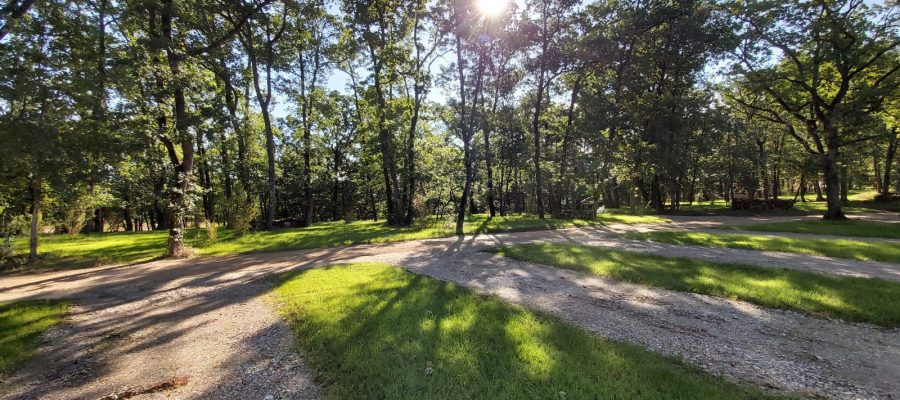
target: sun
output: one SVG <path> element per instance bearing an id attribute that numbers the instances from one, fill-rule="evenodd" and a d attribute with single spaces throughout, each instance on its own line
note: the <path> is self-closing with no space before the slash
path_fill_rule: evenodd
<path id="1" fill-rule="evenodd" d="M 496 17 L 501 15 L 506 9 L 508 5 L 508 0 L 475 0 L 476 6 L 479 11 L 484 15 L 488 17 Z"/>

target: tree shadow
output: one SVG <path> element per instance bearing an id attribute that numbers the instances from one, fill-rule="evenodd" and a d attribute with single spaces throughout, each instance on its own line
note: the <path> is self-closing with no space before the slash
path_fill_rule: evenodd
<path id="1" fill-rule="evenodd" d="M 751 398 L 758 393 L 725 383 L 722 379 L 705 375 L 675 360 L 651 354 L 634 346 L 606 341 L 548 315 L 512 306 L 492 296 L 477 295 L 452 283 L 387 270 L 372 277 L 371 281 L 342 289 L 330 286 L 320 292 L 300 291 L 295 304 L 285 310 L 294 326 L 298 346 L 318 372 L 318 379 L 330 397 L 346 399 L 397 398 L 450 399 L 599 398 Z M 338 302 L 339 295 L 347 300 L 339 311 L 344 317 L 325 315 L 333 309 L 303 308 L 313 298 L 327 303 Z M 287 278 L 302 280 L 307 272 L 300 272 Z"/>

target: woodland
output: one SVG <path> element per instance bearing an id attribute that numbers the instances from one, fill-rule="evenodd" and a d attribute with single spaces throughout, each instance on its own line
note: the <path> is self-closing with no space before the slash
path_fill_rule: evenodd
<path id="1" fill-rule="evenodd" d="M 896 156 L 900 118 L 900 9 L 895 1 L 873 2 L 858 0 L 771 1 L 767 0 L 496 0 L 84 0 L 5 0 L 0 15 L 0 232 L 6 238 L 30 234 L 30 256 L 37 255 L 40 234 L 167 230 L 169 257 L 186 253 L 185 229 L 212 224 L 242 232 L 311 226 L 320 222 L 371 220 L 402 228 L 426 217 L 453 220 L 458 234 L 469 215 L 501 216 L 527 214 L 539 218 L 593 218 L 599 209 L 678 214 L 688 205 L 724 201 L 774 202 L 776 208 L 810 200 L 824 201 L 823 218 L 840 220 L 852 189 L 875 188 L 878 200 L 890 201 L 900 187 Z"/>

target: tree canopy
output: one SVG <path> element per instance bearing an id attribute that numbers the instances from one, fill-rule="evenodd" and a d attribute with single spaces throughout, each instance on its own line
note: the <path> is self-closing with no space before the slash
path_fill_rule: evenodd
<path id="1" fill-rule="evenodd" d="M 240 230 L 306 226 L 321 221 L 383 219 L 392 226 L 408 226 L 421 216 L 438 215 L 454 219 L 460 233 L 466 214 L 479 213 L 573 217 L 595 213 L 599 207 L 649 207 L 659 212 L 676 211 L 684 204 L 745 196 L 765 200 L 814 192 L 828 202 L 825 218 L 841 218 L 848 186 L 870 184 L 887 200 L 898 183 L 895 163 L 900 97 L 900 14 L 896 2 L 728 0 L 533 0 L 492 3 L 487 0 L 238 0 L 234 1 L 92 0 L 86 2 L 10 0 L 0 10 L 0 228 L 5 235 L 32 232 L 32 255 L 37 254 L 38 234 L 46 226 L 58 231 L 169 230 L 169 256 L 184 255 L 183 229 L 203 223 L 220 223 Z"/>

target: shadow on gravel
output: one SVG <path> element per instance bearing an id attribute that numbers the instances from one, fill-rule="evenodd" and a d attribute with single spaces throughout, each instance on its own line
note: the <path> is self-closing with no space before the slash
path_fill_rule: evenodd
<path id="1" fill-rule="evenodd" d="M 695 315 L 659 322 L 658 307 L 649 302 L 596 299 L 596 288 L 571 282 L 564 286 L 565 292 L 550 291 L 538 285 L 559 280 L 559 272 L 549 268 L 512 268 L 479 251 L 487 248 L 535 240 L 579 243 L 585 237 L 561 230 L 495 235 L 463 236 L 417 242 L 413 248 L 403 242 L 194 260 L 164 261 L 133 266 L 108 268 L 49 278 L 15 288 L 20 291 L 34 289 L 19 298 L 64 298 L 72 300 L 76 307 L 69 319 L 50 340 L 46 351 L 0 385 L 0 398 L 57 398 L 59 393 L 79 393 L 79 398 L 94 399 L 123 390 L 110 378 L 122 372 L 113 370 L 113 362 L 139 352 L 157 351 L 200 326 L 186 324 L 198 315 L 213 319 L 222 308 L 252 300 L 271 290 L 273 277 L 285 272 L 325 265 L 385 259 L 404 266 L 411 271 L 489 291 L 497 289 L 498 282 L 512 282 L 504 298 L 515 300 L 531 295 L 548 306 L 539 308 L 556 313 L 565 320 L 585 326 L 584 316 L 553 307 L 571 299 L 586 298 L 599 312 L 614 306 L 618 316 L 641 315 L 654 324 L 669 324 L 662 329 L 695 333 L 698 348 L 681 350 L 700 352 L 711 335 L 733 335 L 748 330 L 747 326 L 766 326 L 765 316 L 724 301 L 708 307 L 708 314 L 725 315 L 741 323 L 728 322 L 724 331 L 712 323 L 706 331 L 697 331 Z M 245 342 L 246 352 L 232 355 L 221 376 L 206 378 L 216 380 L 212 390 L 200 397 L 230 398 L 232 389 L 254 379 L 262 388 L 268 381 L 252 372 L 261 365 L 282 371 L 278 382 L 296 380 L 303 361 L 271 361 L 286 344 L 278 330 L 284 326 L 277 324 L 254 331 Z M 126 382 L 136 386 L 145 385 L 171 378 L 150 362 L 134 374 L 141 382 Z M 609 334 L 625 328 L 591 327 L 594 331 L 618 340 L 629 340 L 659 350 L 637 339 Z M 769 350 L 752 348 L 757 356 L 776 360 L 784 357 L 776 345 Z M 81 283 L 81 289 L 58 288 L 54 285 Z M 284 395 L 303 398 L 306 392 L 299 390 Z M 650 331 L 660 328 L 651 324 L 641 329 Z M 272 347 L 258 347 L 257 343 L 270 343 Z M 634 335 L 647 335 L 636 329 Z"/>

